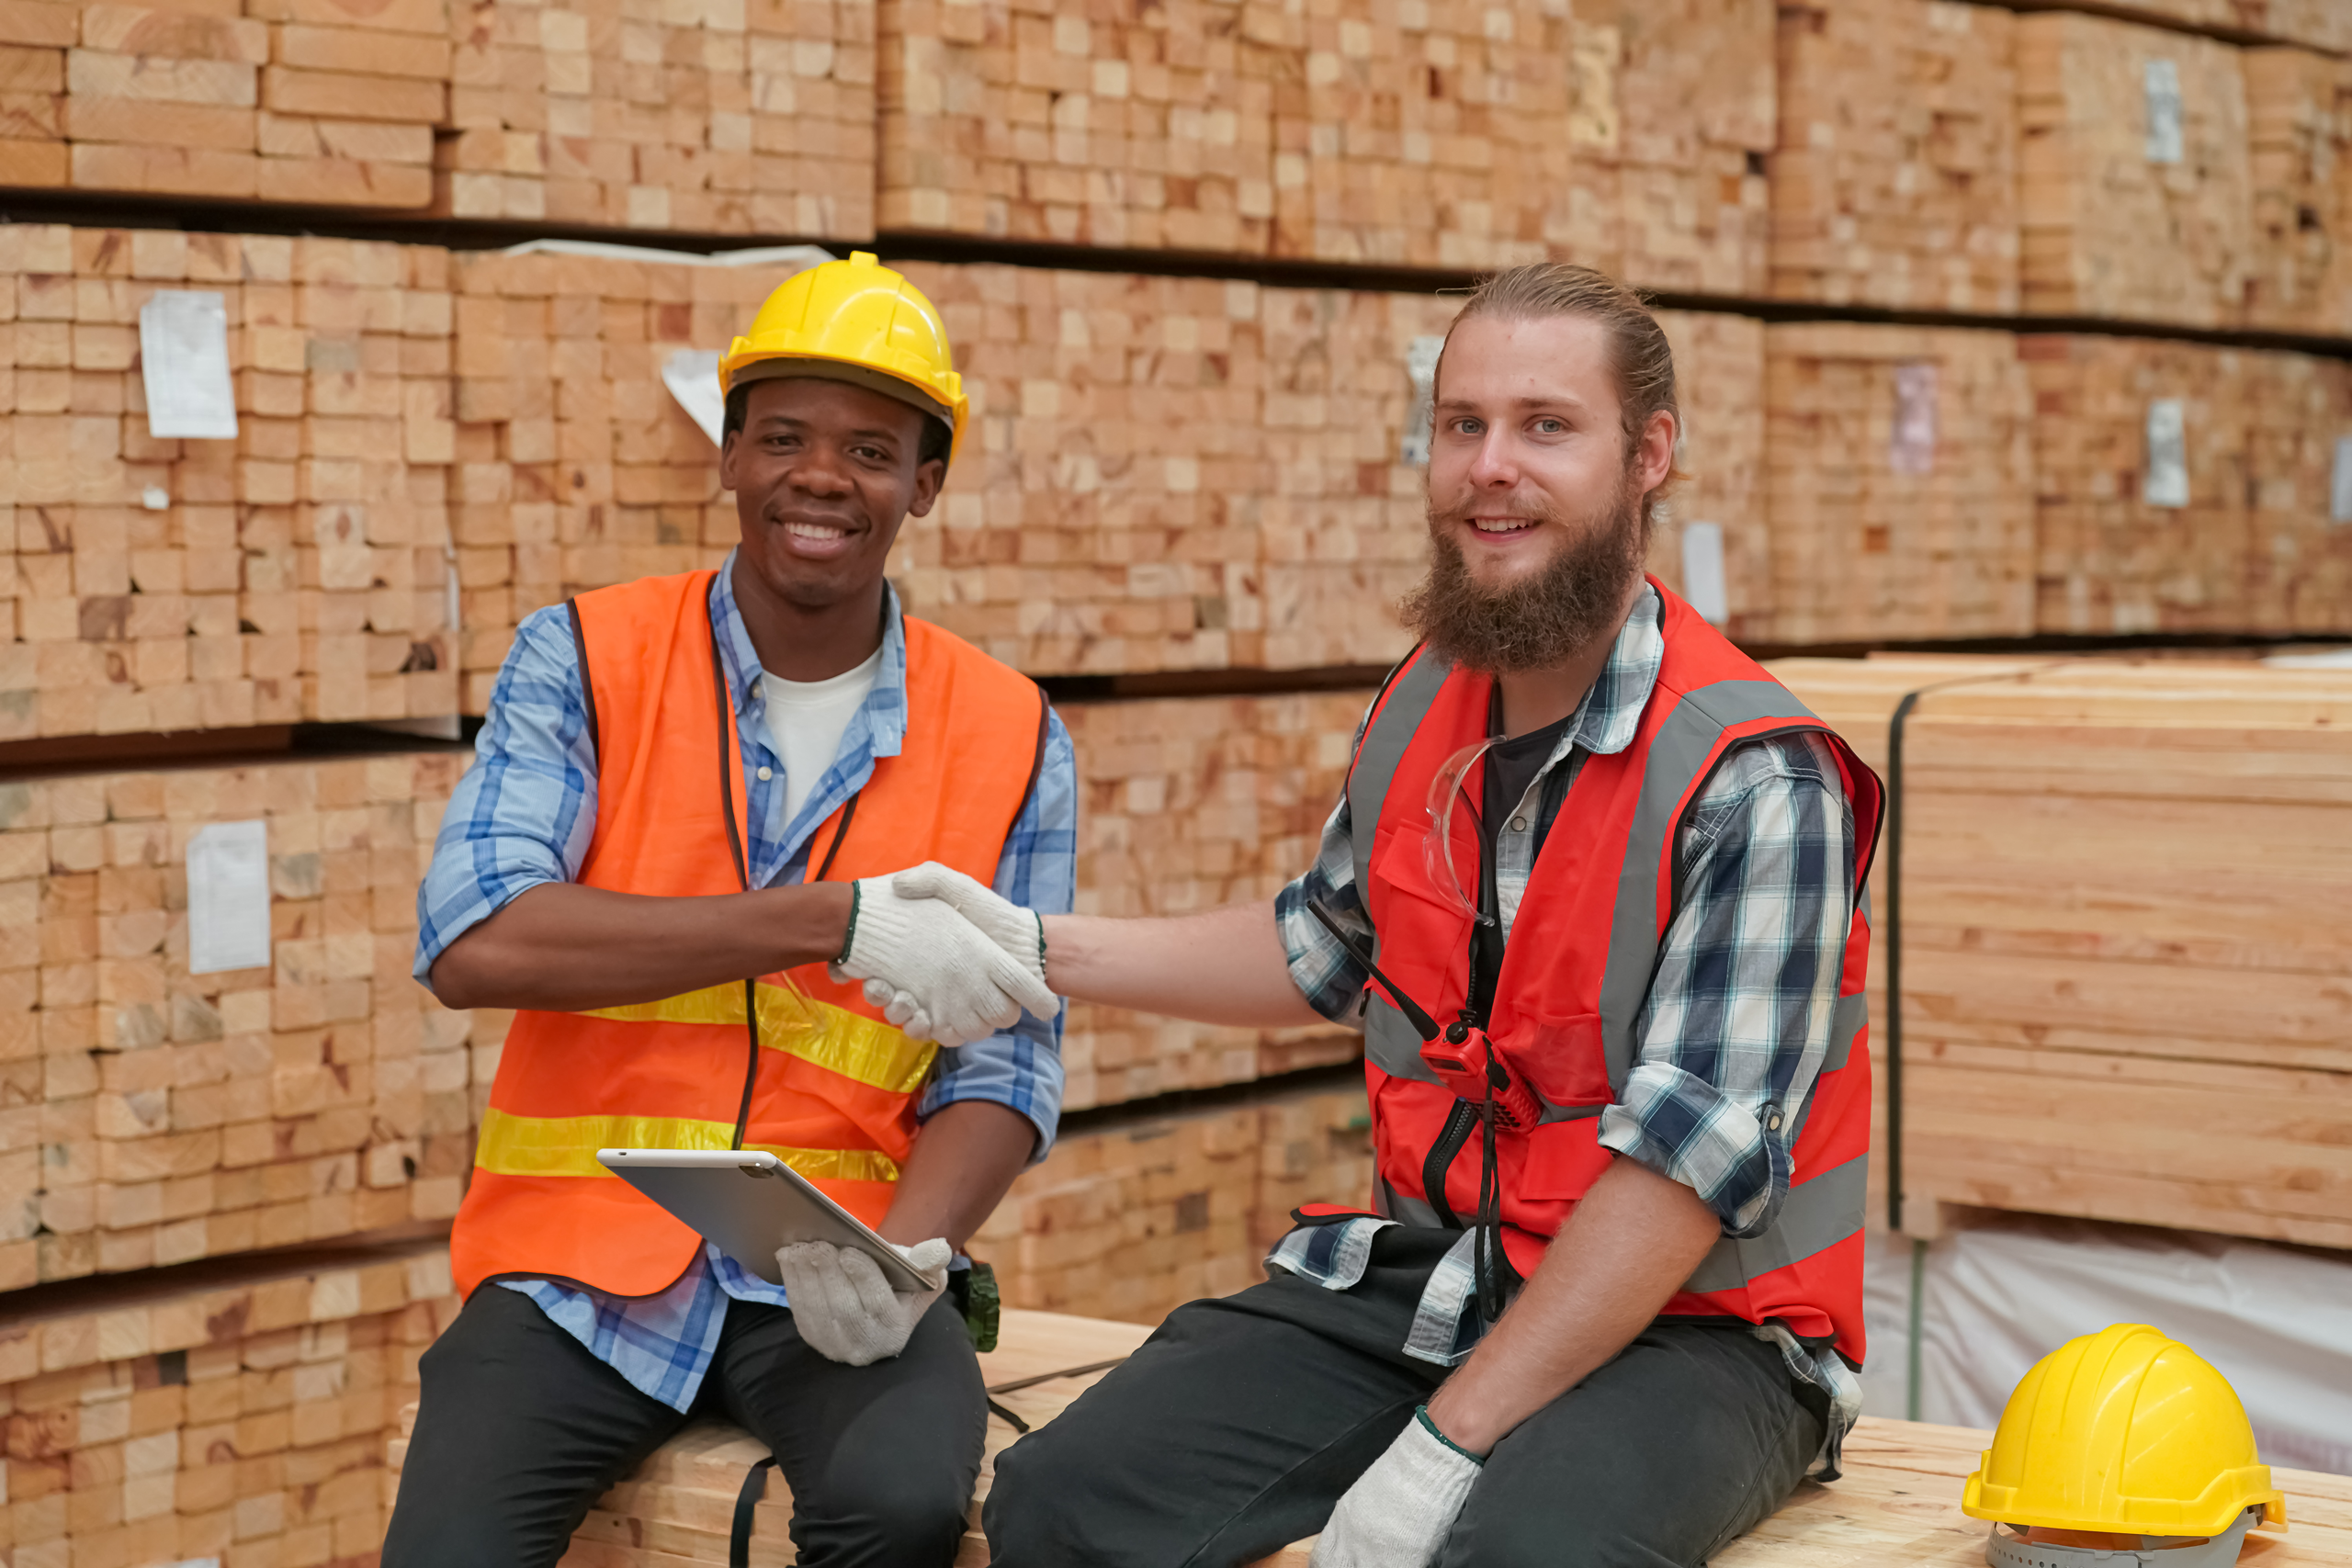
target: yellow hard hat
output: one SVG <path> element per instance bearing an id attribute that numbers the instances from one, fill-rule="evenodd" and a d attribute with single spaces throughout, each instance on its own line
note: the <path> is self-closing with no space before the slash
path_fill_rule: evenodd
<path id="1" fill-rule="evenodd" d="M 2218 1537 L 2232 1533 L 2248 1509 L 2260 1509 L 2263 1528 L 2285 1527 L 2283 1497 L 2258 1455 L 2244 1406 L 2222 1375 L 2188 1348 L 2149 1325 L 2124 1324 L 2071 1340 L 2038 1362 L 2013 1393 L 1978 1469 L 1967 1478 L 1962 1508 L 1971 1517 L 2009 1524 L 2148 1537 Z"/>
<path id="2" fill-rule="evenodd" d="M 968 407 L 940 314 L 925 296 L 898 272 L 881 265 L 874 254 L 860 252 L 800 272 L 777 288 L 758 310 L 748 336 L 737 336 L 718 367 L 722 398 L 741 383 L 769 378 L 805 377 L 846 381 L 904 401 L 948 424 L 952 452 L 964 432 Z"/>

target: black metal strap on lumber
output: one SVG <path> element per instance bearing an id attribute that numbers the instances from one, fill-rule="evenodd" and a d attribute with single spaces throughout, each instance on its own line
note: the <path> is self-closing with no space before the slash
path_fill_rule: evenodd
<path id="1" fill-rule="evenodd" d="M 750 1467 L 738 1495 L 731 1524 L 729 1551 L 729 1568 L 749 1568 L 750 1550 L 757 1506 L 764 1495 L 767 1472 L 777 1461 L 771 1456 L 763 1459 Z"/>

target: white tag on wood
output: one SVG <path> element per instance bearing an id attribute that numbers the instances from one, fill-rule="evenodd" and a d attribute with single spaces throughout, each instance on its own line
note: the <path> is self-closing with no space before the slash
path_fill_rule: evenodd
<path id="1" fill-rule="evenodd" d="M 718 382 L 718 352 L 682 348 L 673 353 L 663 366 L 662 380 L 679 405 L 716 446 L 722 444 L 725 401 Z"/>
<path id="2" fill-rule="evenodd" d="M 157 291 L 141 307 L 140 321 L 141 371 L 151 438 L 235 439 L 239 431 L 226 336 L 226 310 L 220 291 Z"/>
<path id="3" fill-rule="evenodd" d="M 2177 62 L 2165 57 L 2147 60 L 2143 70 L 2146 114 L 2145 157 L 2150 164 L 2177 164 L 2185 161 L 2184 110 Z"/>
<path id="4" fill-rule="evenodd" d="M 2352 523 L 2352 435 L 2341 435 L 2335 441 L 2331 488 L 2331 521 L 2338 525 Z"/>
<path id="5" fill-rule="evenodd" d="M 1413 397 L 1399 447 L 1399 462 L 1408 466 L 1423 466 L 1428 462 L 1432 434 L 1434 376 L 1444 338 L 1437 335 L 1416 336 L 1408 348 L 1406 365 Z"/>
<path id="6" fill-rule="evenodd" d="M 1728 603 L 1723 532 L 1719 524 L 1701 520 L 1685 525 L 1681 534 L 1682 574 L 1682 598 L 1708 622 L 1720 626 L 1728 620 Z"/>
<path id="7" fill-rule="evenodd" d="M 1895 474 L 1923 476 L 1933 472 L 1937 438 L 1938 407 L 1938 366 L 1932 362 L 1898 363 L 1894 369 L 1895 405 L 1890 440 L 1889 467 Z"/>
<path id="8" fill-rule="evenodd" d="M 2180 399 L 2152 400 L 2146 413 L 2145 427 L 2147 465 L 2143 483 L 2143 502 L 2151 507 L 2186 508 L 2190 502 L 2190 485 L 2186 452 L 2185 405 Z"/>
<path id="9" fill-rule="evenodd" d="M 187 856 L 189 931 L 188 968 L 190 975 L 266 967 L 272 961 L 266 821 L 254 819 L 207 825 L 192 836 Z"/>

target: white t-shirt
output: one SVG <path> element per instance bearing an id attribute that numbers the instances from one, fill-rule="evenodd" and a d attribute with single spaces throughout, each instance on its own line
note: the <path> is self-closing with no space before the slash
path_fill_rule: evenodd
<path id="1" fill-rule="evenodd" d="M 847 726 L 874 686 L 883 656 L 879 646 L 866 660 L 843 673 L 822 681 L 806 682 L 787 681 L 763 671 L 764 721 L 773 749 L 785 765 L 786 798 L 783 822 L 786 830 L 836 756 Z"/>

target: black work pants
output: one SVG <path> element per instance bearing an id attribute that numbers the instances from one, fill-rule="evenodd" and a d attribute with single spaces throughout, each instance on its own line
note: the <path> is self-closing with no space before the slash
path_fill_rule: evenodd
<path id="1" fill-rule="evenodd" d="M 1379 1233 L 1364 1280 L 1342 1292 L 1284 1275 L 1233 1296 L 1180 1307 L 1137 1352 L 1055 1420 L 1001 1455 L 984 1516 L 995 1568 L 1230 1568 L 1321 1530 L 1339 1497 L 1390 1443 L 1446 1373 L 1400 1353 L 1425 1279 L 1453 1234 L 1396 1227 Z M 1778 1349 L 1744 1326 L 1658 1320 L 1616 1357 L 1503 1438 L 1487 1460 L 1440 1561 L 1447 1568 L 1691 1568 L 1779 1506 L 1796 1487 L 1823 1439 L 1826 1401 L 1798 1386 Z"/>
<path id="2" fill-rule="evenodd" d="M 692 1412 L 682 1413 L 637 1391 L 521 1294 L 493 1284 L 478 1288 L 450 1328 L 422 1358 L 422 1400 L 382 1556 L 383 1568 L 541 1568 L 557 1563 L 594 1500 L 696 1415 L 724 1414 L 770 1447 L 794 1495 L 793 1540 L 808 1568 L 944 1568 L 956 1553 L 981 1456 L 987 1410 L 980 1373 L 960 1315 L 944 1296 L 923 1316 L 900 1357 L 856 1369 L 831 1362 L 801 1341 L 789 1310 L 729 1300 L 719 1347 Z"/>

